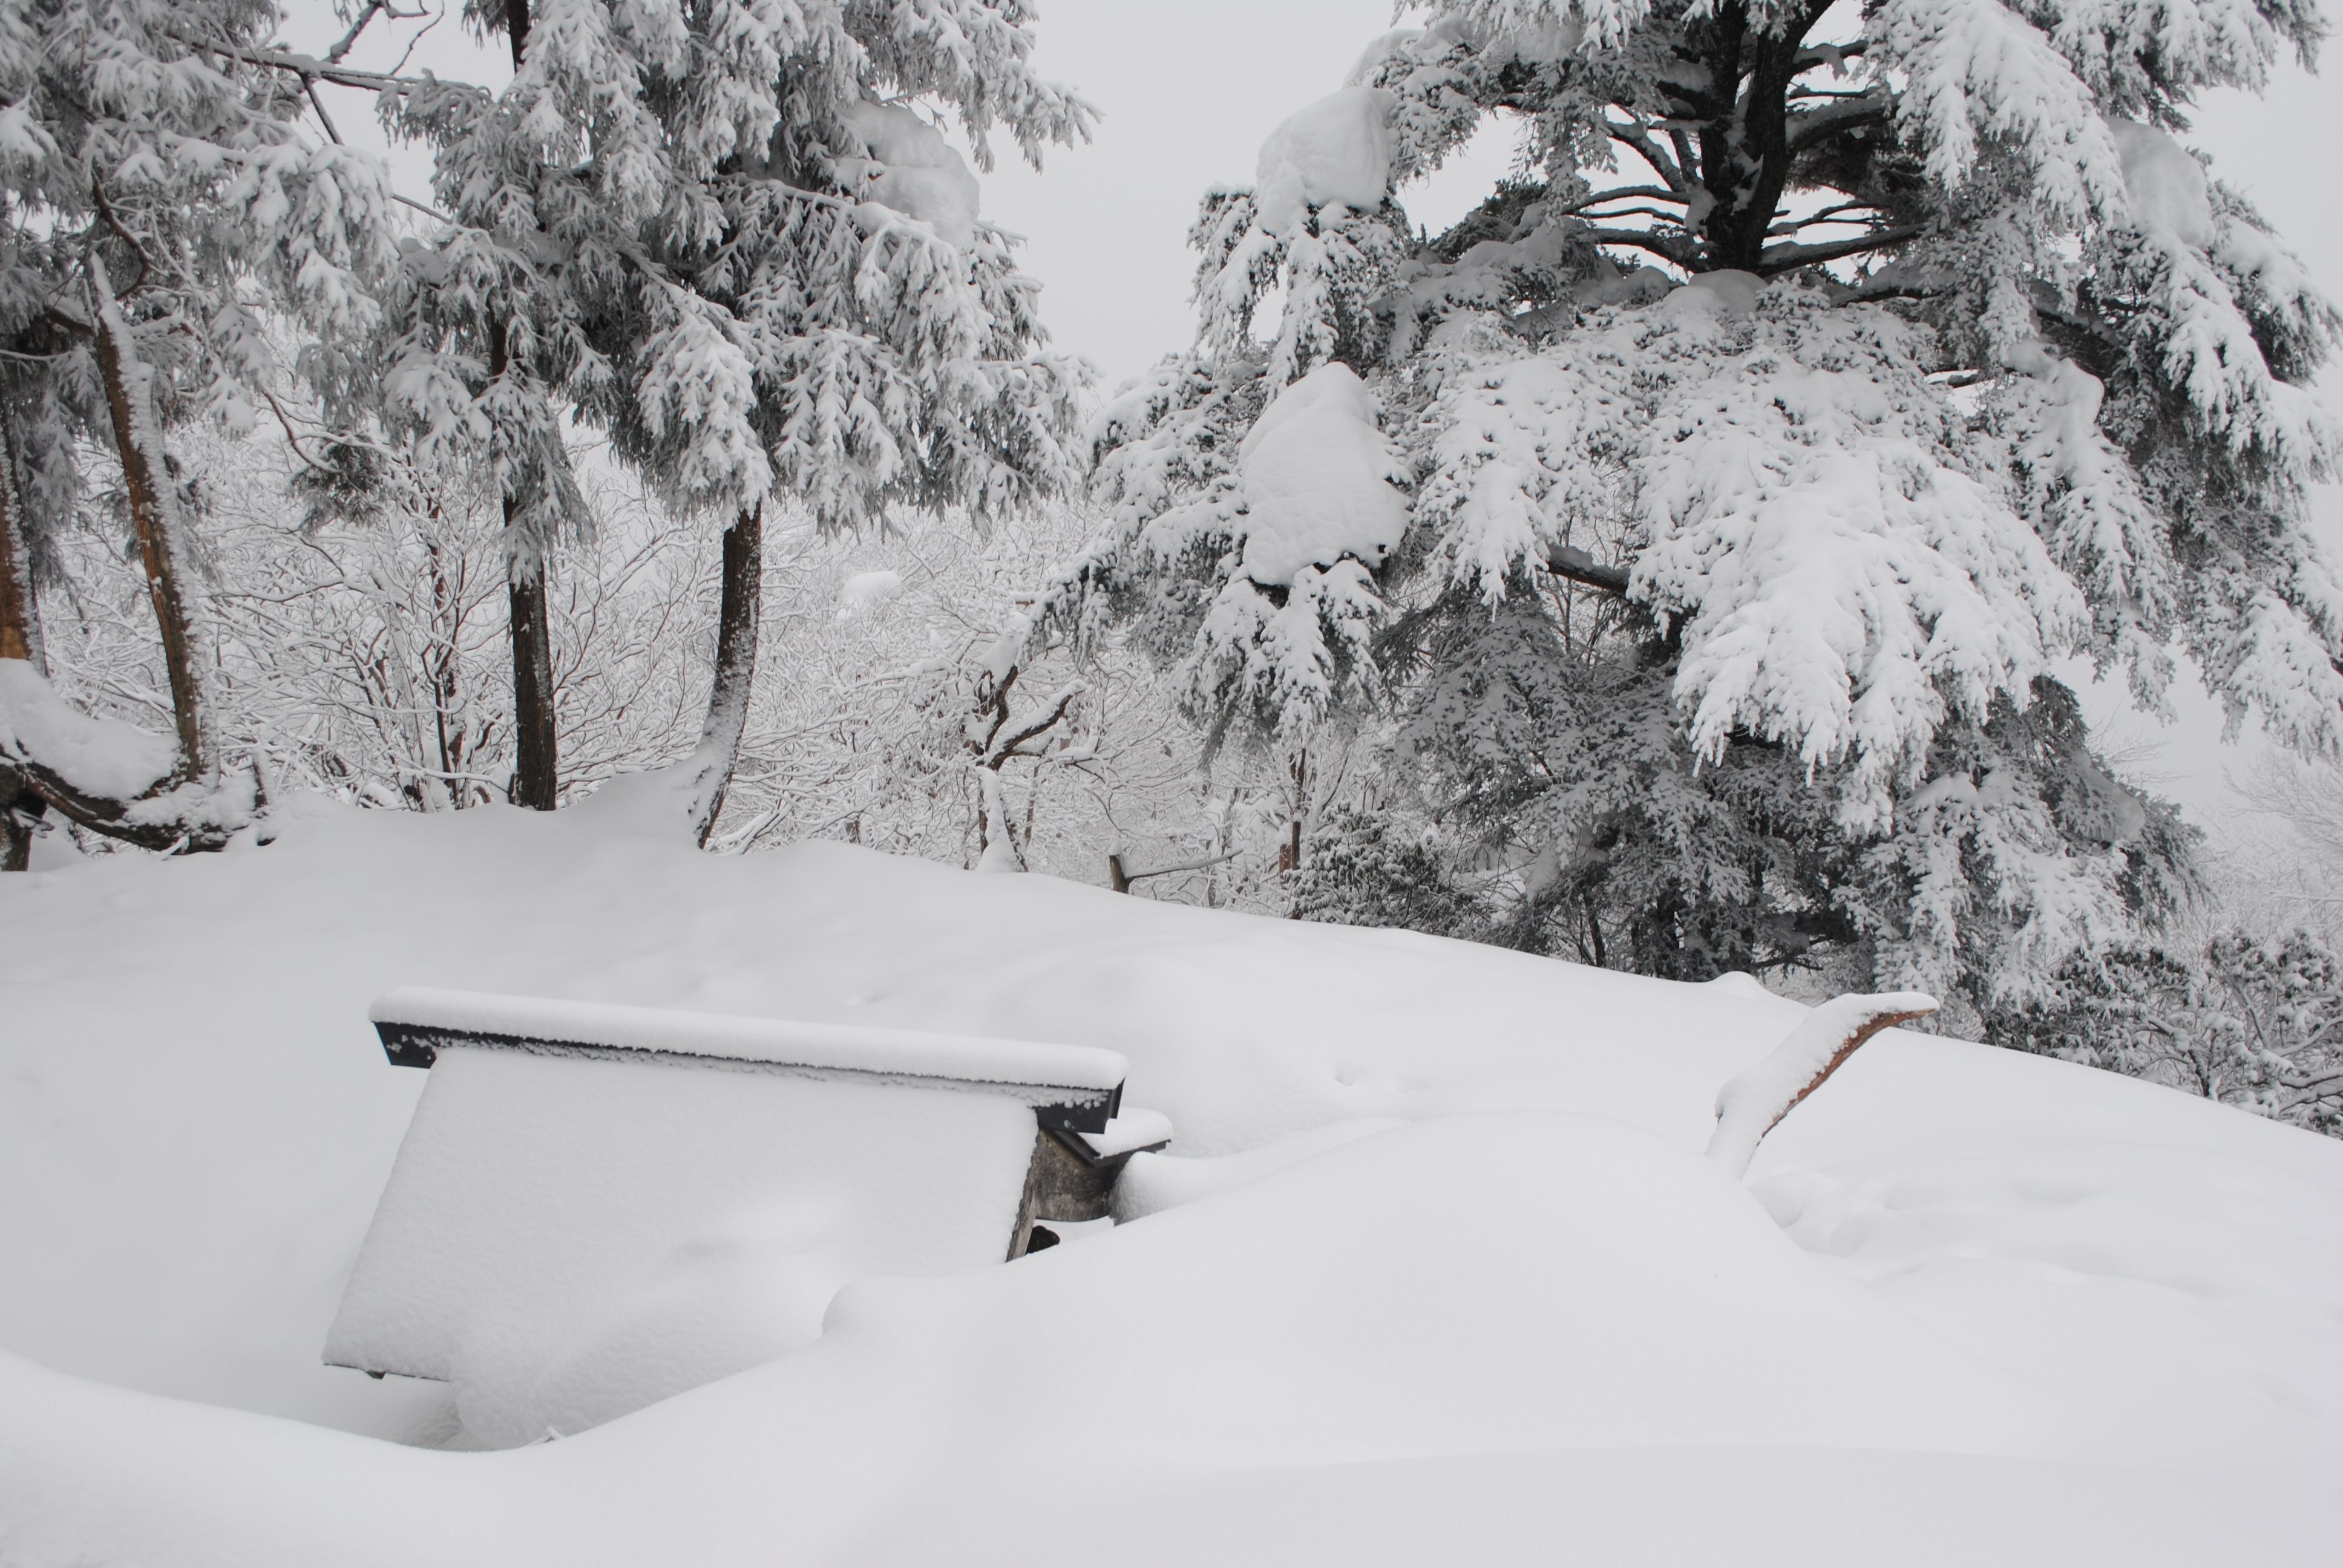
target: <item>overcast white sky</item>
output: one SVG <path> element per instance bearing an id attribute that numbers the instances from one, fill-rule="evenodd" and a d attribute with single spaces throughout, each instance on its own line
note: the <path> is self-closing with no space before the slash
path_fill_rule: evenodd
<path id="1" fill-rule="evenodd" d="M 1384 0 L 1042 0 L 1037 62 L 1043 74 L 1075 86 L 1102 111 L 1101 127 L 1091 145 L 1053 151 L 1038 175 L 1015 160 L 1011 149 L 984 182 L 986 215 L 1027 237 L 1025 266 L 1043 283 L 1042 308 L 1059 346 L 1089 357 L 1110 387 L 1188 340 L 1191 257 L 1184 238 L 1201 193 L 1214 183 L 1250 182 L 1262 137 L 1295 107 L 1334 89 L 1367 43 L 1393 24 Z M 2217 174 L 2247 192 L 2303 256 L 2331 298 L 2343 297 L 2343 93 L 2288 65 L 2263 99 L 2229 92 L 2207 104 L 2191 140 L 2214 156 Z M 2156 746 L 2159 787 L 2215 829 L 2236 806 L 2220 776 L 2237 758 L 2218 746 L 2219 716 L 2208 701 L 2183 693 L 2181 723 L 2167 733 L 2123 716 L 2117 693 L 2092 693 L 2093 710 Z M 1436 228 L 1471 207 L 1508 165 L 1511 148 L 1502 130 L 1492 128 L 1462 163 L 1400 196 L 1413 217 Z M 495 84 L 506 75 L 504 55 L 465 40 L 452 15 L 437 28 L 415 57 L 445 75 Z M 320 50 L 339 30 L 327 0 L 290 0 L 293 38 Z M 372 123 L 363 95 L 334 94 L 332 109 L 353 141 Z M 2321 529 L 2343 556 L 2343 492 L 2320 496 Z M 413 152 L 393 153 L 404 189 L 425 195 L 428 163 Z M 2329 373 L 2327 396 L 2343 402 L 2343 377 Z"/>

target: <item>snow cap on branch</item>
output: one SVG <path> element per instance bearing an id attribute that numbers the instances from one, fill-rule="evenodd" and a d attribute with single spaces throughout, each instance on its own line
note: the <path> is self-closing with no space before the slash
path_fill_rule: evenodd
<path id="1" fill-rule="evenodd" d="M 1348 557 L 1375 567 L 1397 543 L 1406 525 L 1406 499 L 1393 486 L 1406 476 L 1379 428 L 1375 396 L 1349 367 L 1337 362 L 1322 366 L 1285 389 L 1253 425 L 1239 448 L 1246 509 L 1242 569 L 1255 584 L 1287 587 L 1304 568 L 1330 566 Z"/>
<path id="2" fill-rule="evenodd" d="M 963 252 L 973 246 L 980 196 L 979 181 L 938 130 L 901 106 L 860 101 L 842 106 L 839 116 L 842 141 L 852 150 L 840 150 L 830 165 L 850 197 L 871 201 L 930 226 L 939 236 Z"/>
<path id="3" fill-rule="evenodd" d="M 1275 128 L 1261 146 L 1256 178 L 1257 223 L 1266 232 L 1283 235 L 1299 229 L 1312 210 L 1341 206 L 1364 211 L 1379 207 L 1388 193 L 1392 168 L 1391 95 L 1373 87 L 1351 85 L 1297 111 Z"/>

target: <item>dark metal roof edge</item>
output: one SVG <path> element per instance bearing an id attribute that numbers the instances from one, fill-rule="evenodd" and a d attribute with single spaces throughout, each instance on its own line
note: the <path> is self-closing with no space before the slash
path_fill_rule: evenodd
<path id="1" fill-rule="evenodd" d="M 1031 1105 L 1042 1128 L 1097 1132 L 1121 1110 L 1122 1084 L 1108 1089 L 1004 1080 L 987 1080 L 625 1046 L 378 1020 L 374 1024 L 389 1062 L 395 1066 L 429 1069 L 439 1048 L 448 1046 L 510 1050 L 531 1054 L 694 1065 L 722 1070 L 909 1086 L 945 1088 L 961 1091 L 1013 1093 Z"/>
<path id="2" fill-rule="evenodd" d="M 379 1380 L 387 1376 L 397 1376 L 423 1381 L 445 1382 L 450 1380 L 441 1375 L 407 1371 L 393 1366 L 374 1367 L 349 1361 L 337 1361 L 328 1356 L 321 1356 L 321 1365 L 332 1368 L 362 1372 L 368 1377 Z"/>
<path id="3" fill-rule="evenodd" d="M 1111 1166 L 1119 1171 L 1133 1154 L 1141 1152 L 1158 1152 L 1169 1147 L 1173 1140 L 1170 1138 L 1110 1154 L 1100 1154 L 1075 1133 L 1092 1133 L 1104 1131 L 1103 1126 L 1097 1128 L 1052 1128 L 1052 1135 L 1061 1145 L 1089 1167 L 1095 1169 Z"/>

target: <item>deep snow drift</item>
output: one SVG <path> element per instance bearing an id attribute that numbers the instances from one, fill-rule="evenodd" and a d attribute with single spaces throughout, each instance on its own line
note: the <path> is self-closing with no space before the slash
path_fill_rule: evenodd
<path id="1" fill-rule="evenodd" d="M 1435 940 L 1192 910 L 1033 877 L 981 877 L 822 843 L 746 859 L 709 857 L 581 813 L 420 817 L 311 807 L 273 846 L 166 864 L 119 857 L 0 882 L 0 1562 L 293 1563 L 1026 1561 L 1042 1538 L 1115 1563 L 1591 1559 L 1609 1563 L 2321 1562 L 2332 1547 L 2318 1511 L 2343 1442 L 2343 1147 L 2164 1090 L 2073 1067 L 1897 1031 L 1873 1040 L 1764 1142 L 1745 1188 L 1703 1157 L 1717 1091 L 1804 1016 L 1745 980 L 1679 987 Z M 848 1286 L 805 1349 L 561 1442 L 499 1453 L 439 1453 L 377 1441 L 453 1436 L 444 1390 L 319 1365 L 327 1322 L 425 1075 L 387 1068 L 365 1020 L 373 996 L 409 983 L 1107 1047 L 1129 1058 L 1132 1101 L 1170 1114 L 1172 1153 L 1136 1158 L 1125 1225 L 1013 1264 Z"/>

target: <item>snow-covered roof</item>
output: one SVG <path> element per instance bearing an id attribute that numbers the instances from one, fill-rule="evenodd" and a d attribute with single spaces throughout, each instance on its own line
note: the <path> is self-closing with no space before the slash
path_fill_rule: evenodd
<path id="1" fill-rule="evenodd" d="M 1093 1047 L 964 1036 L 803 1020 L 732 1016 L 575 1000 L 425 988 L 402 988 L 379 996 L 368 1013 L 393 1064 L 428 1068 L 441 1048 L 476 1047 L 583 1057 L 626 1055 L 808 1076 L 971 1089 L 1005 1094 L 1033 1107 L 1042 1127 L 1102 1134 L 1118 1108 L 1128 1061 L 1118 1052 Z"/>

